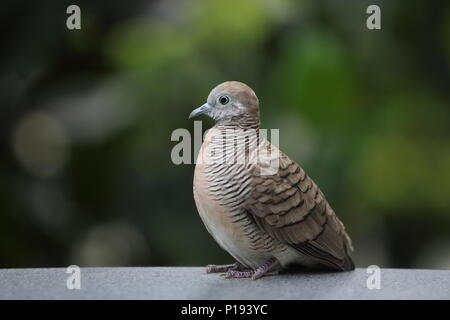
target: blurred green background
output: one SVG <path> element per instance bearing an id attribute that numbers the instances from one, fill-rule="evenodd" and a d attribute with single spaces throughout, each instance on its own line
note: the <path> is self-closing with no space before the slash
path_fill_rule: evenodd
<path id="1" fill-rule="evenodd" d="M 356 266 L 364 267 L 373 264 L 386 267 L 450 268 L 450 1 L 405 1 L 353 0 L 289 1 L 249 0 L 207 1 L 156 0 L 152 1 L 1 1 L 0 9 L 0 267 L 38 267 L 51 266 L 204 265 L 208 263 L 228 263 L 233 260 L 210 238 L 197 213 L 192 194 L 193 165 L 173 165 L 169 154 L 176 143 L 169 139 L 175 128 L 194 129 L 187 117 L 192 109 L 202 104 L 213 87 L 226 80 L 238 80 L 251 85 L 261 100 L 262 128 L 280 128 L 280 146 L 283 151 L 302 165 L 324 192 L 354 240 Z M 366 9 L 371 3 L 381 6 L 382 30 L 369 31 L 366 27 Z M 80 5 L 82 29 L 70 31 L 66 27 L 66 7 L 71 4 Z M 212 120 L 203 119 L 203 130 L 212 125 Z"/>

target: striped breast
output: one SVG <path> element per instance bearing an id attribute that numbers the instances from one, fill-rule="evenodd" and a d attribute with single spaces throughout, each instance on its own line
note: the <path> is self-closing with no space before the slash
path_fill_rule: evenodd
<path id="1" fill-rule="evenodd" d="M 199 213 L 207 229 L 223 249 L 229 252 L 237 261 L 251 268 L 256 268 L 273 256 L 273 251 L 284 250 L 283 245 L 273 239 L 266 233 L 260 230 L 251 216 L 247 213 L 243 207 L 251 192 L 251 185 L 253 161 L 257 147 L 257 136 L 253 130 L 249 131 L 226 127 L 216 126 L 209 131 L 201 148 L 198 157 L 194 177 L 194 196 Z"/>

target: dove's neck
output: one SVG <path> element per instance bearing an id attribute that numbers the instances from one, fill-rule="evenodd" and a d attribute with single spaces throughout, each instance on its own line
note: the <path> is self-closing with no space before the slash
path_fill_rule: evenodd
<path id="1" fill-rule="evenodd" d="M 260 121 L 259 117 L 252 114 L 247 114 L 225 119 L 220 120 L 217 122 L 215 127 L 219 129 L 227 129 L 256 130 L 260 130 Z"/>
<path id="2" fill-rule="evenodd" d="M 215 146 L 223 149 L 234 148 L 236 146 L 241 150 L 237 152 L 238 154 L 244 150 L 247 152 L 255 150 L 260 143 L 261 136 L 260 135 L 260 122 L 259 117 L 251 114 L 245 114 L 238 117 L 231 117 L 231 118 L 218 121 L 214 127 L 216 134 Z"/>
<path id="3" fill-rule="evenodd" d="M 211 161 L 212 167 L 217 168 L 221 167 L 228 168 L 231 164 L 237 171 L 242 165 L 248 169 L 256 164 L 257 156 L 257 152 L 261 145 L 264 144 L 265 138 L 260 134 L 259 123 L 234 123 L 230 121 L 223 121 L 217 123 L 207 134 L 205 141 L 208 146 L 208 157 Z"/>

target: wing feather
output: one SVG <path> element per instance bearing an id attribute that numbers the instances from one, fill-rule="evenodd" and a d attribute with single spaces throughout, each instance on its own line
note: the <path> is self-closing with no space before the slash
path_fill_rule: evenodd
<path id="1" fill-rule="evenodd" d="M 268 175 L 260 175 L 261 169 L 257 166 L 253 172 L 252 191 L 246 205 L 246 209 L 254 218 L 258 226 L 278 240 L 287 244 L 301 253 L 316 259 L 325 265 L 338 270 L 354 270 L 354 264 L 350 256 L 353 249 L 350 239 L 346 232 L 343 224 L 338 218 L 326 200 L 323 194 L 314 182 L 299 165 L 280 152 L 279 170 L 276 174 Z"/>

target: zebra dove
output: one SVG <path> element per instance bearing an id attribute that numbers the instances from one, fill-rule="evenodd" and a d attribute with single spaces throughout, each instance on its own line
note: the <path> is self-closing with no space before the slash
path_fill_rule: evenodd
<path id="1" fill-rule="evenodd" d="M 193 186 L 195 202 L 200 216 L 208 231 L 222 248 L 235 258 L 236 263 L 227 265 L 209 265 L 205 268 L 208 273 L 219 272 L 228 278 L 248 278 L 257 279 L 263 276 L 276 274 L 290 264 L 311 267 L 323 267 L 341 271 L 354 270 L 354 264 L 350 255 L 353 250 L 351 240 L 345 230 L 344 226 L 326 200 L 324 195 L 313 181 L 300 166 L 280 151 L 260 134 L 259 100 L 253 90 L 242 82 L 230 81 L 219 85 L 212 90 L 207 99 L 207 103 L 191 112 L 189 118 L 205 113 L 216 121 L 215 126 L 209 130 L 200 149 L 195 169 Z"/>

